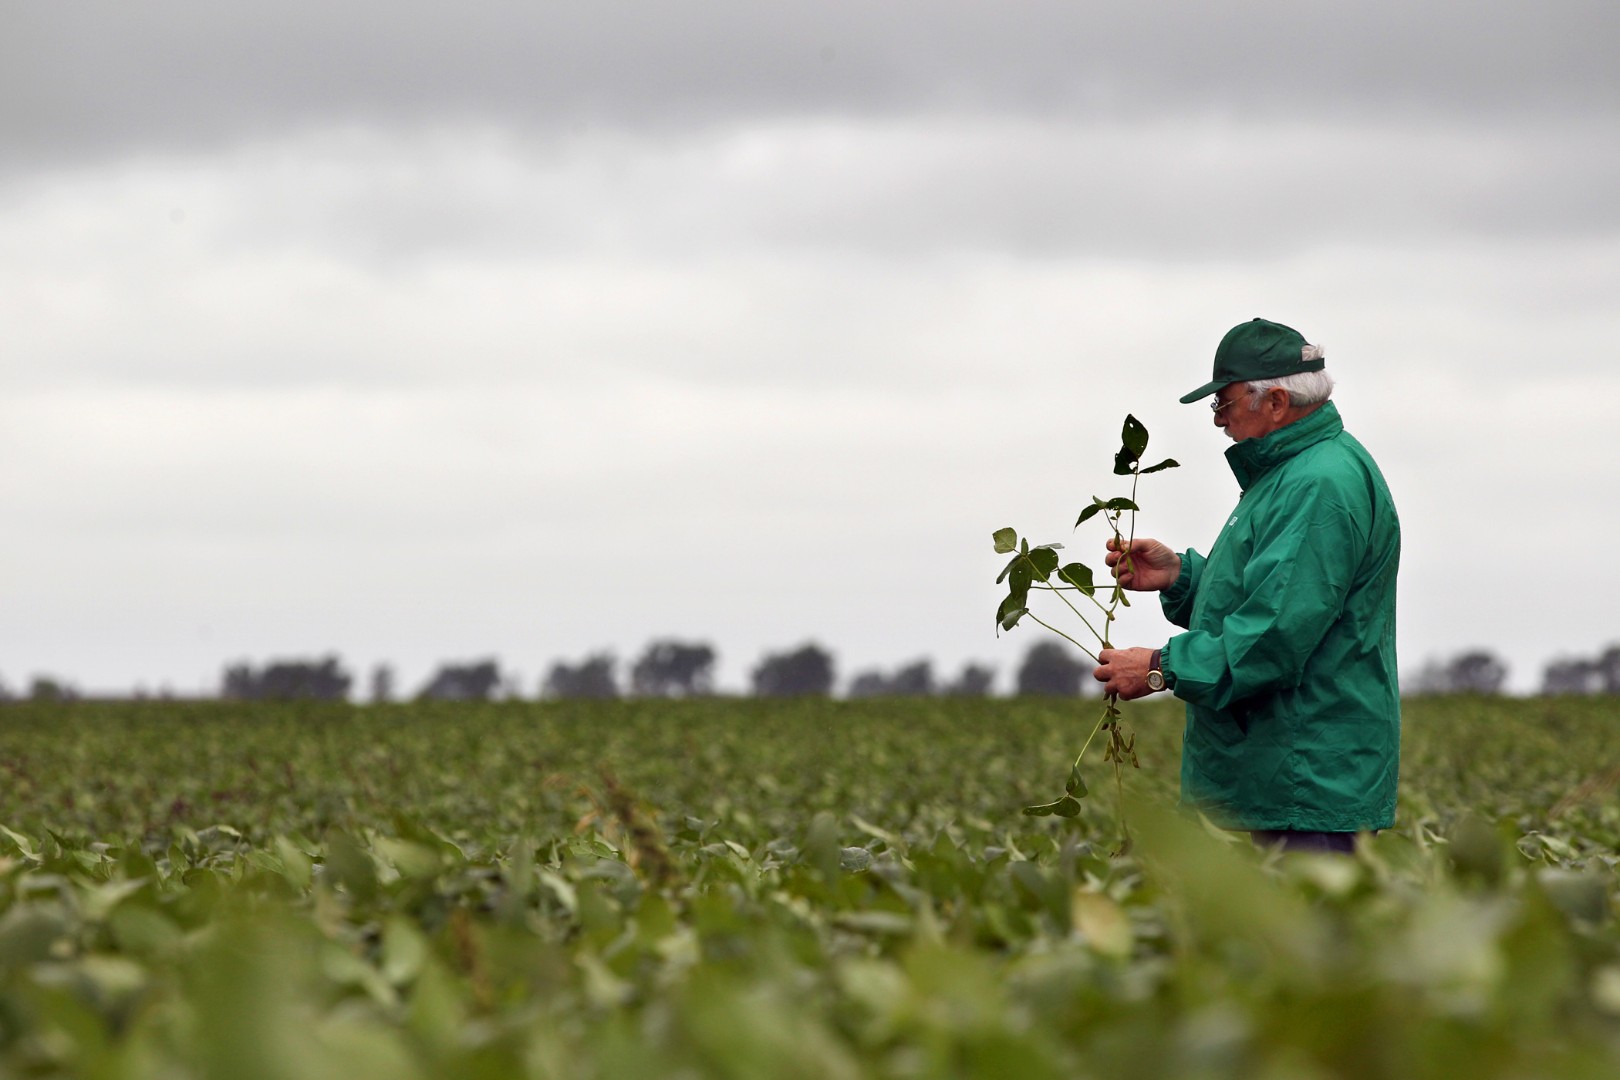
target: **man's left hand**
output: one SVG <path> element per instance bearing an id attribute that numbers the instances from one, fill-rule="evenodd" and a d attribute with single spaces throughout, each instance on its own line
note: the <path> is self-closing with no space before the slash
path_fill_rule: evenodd
<path id="1" fill-rule="evenodd" d="M 1128 648 L 1124 649 L 1104 649 L 1097 655 L 1100 663 L 1094 670 L 1094 678 L 1103 683 L 1105 693 L 1115 695 L 1124 700 L 1131 700 L 1145 696 L 1152 692 L 1147 685 L 1146 676 L 1150 668 L 1152 650 L 1145 648 Z"/>

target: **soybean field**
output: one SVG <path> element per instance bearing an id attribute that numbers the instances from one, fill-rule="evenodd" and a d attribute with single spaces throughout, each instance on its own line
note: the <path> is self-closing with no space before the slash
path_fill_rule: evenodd
<path id="1" fill-rule="evenodd" d="M 0 710 L 0 1076 L 251 1080 L 637 1077 L 1380 1078 L 1620 1076 L 1620 931 L 1614 917 L 1620 849 L 1620 713 L 1613 698 L 1434 698 L 1406 703 L 1400 822 L 1350 858 L 1266 853 L 1175 808 L 1181 717 L 1174 701 L 1126 706 L 1141 767 L 1121 777 L 1093 762 L 1080 818 L 1026 817 L 1018 808 L 1048 799 L 1095 719 L 1096 701 L 1022 699 L 724 700 L 361 706 L 150 702 L 13 705 Z M 1119 793 L 1132 842 L 1121 852 Z"/>

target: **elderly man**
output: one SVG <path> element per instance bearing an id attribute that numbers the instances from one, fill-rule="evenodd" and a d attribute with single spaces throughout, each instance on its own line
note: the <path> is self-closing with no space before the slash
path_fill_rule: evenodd
<path id="1" fill-rule="evenodd" d="M 1094 674 L 1108 692 L 1129 699 L 1168 689 L 1187 703 L 1181 778 L 1182 800 L 1226 827 L 1250 831 L 1256 842 L 1306 850 L 1353 851 L 1356 833 L 1392 826 L 1396 801 L 1400 724 L 1395 641 L 1396 582 L 1401 534 L 1393 501 L 1373 457 L 1343 427 L 1321 351 L 1288 326 L 1256 318 L 1227 332 L 1215 354 L 1212 380 L 1180 399 L 1185 404 L 1213 394 L 1214 423 L 1235 442 L 1225 453 L 1243 493 L 1206 557 L 1191 549 L 1179 554 L 1156 539 L 1135 539 L 1124 553 L 1110 540 L 1106 561 L 1124 588 L 1159 592 L 1165 617 L 1186 630 L 1159 647 L 1103 650 Z"/>

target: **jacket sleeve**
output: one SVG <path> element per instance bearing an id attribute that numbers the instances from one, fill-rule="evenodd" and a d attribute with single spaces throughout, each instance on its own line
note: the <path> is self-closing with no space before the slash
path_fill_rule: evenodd
<path id="1" fill-rule="evenodd" d="M 1254 548 L 1241 573 L 1240 600 L 1215 630 L 1195 630 L 1172 637 L 1166 649 L 1166 673 L 1178 698 L 1220 711 L 1243 699 L 1299 685 L 1307 662 L 1340 615 L 1367 543 L 1368 508 L 1360 507 L 1354 493 L 1317 477 L 1269 500 L 1268 511 L 1256 518 Z"/>
<path id="2" fill-rule="evenodd" d="M 1176 582 L 1160 594 L 1161 608 L 1166 618 L 1175 625 L 1185 628 L 1189 627 L 1197 587 L 1206 559 L 1193 548 L 1181 553 L 1181 570 Z"/>

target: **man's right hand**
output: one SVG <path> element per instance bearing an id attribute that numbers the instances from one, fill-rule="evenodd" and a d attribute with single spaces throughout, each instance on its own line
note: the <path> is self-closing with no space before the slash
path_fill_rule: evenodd
<path id="1" fill-rule="evenodd" d="M 1155 539 L 1140 538 L 1124 543 L 1111 539 L 1107 543 L 1106 563 L 1121 586 L 1133 591 L 1161 591 L 1173 585 L 1180 575 L 1181 558 L 1175 551 Z M 1128 565 L 1124 548 L 1128 542 Z"/>

